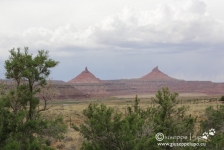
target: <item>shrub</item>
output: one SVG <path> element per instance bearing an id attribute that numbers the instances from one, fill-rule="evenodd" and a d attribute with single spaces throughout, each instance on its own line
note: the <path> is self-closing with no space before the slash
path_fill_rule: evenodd
<path id="1" fill-rule="evenodd" d="M 85 123 L 80 126 L 79 130 L 80 132 L 86 140 L 82 145 L 82 149 L 106 149 L 110 150 L 123 149 L 143 149 L 140 147 L 145 147 L 149 146 L 150 137 L 151 133 L 147 134 L 146 132 L 151 132 L 151 126 L 147 126 L 146 118 L 142 111 L 138 107 L 139 100 L 136 96 L 135 106 L 134 104 L 134 110 L 132 107 L 128 107 L 128 114 L 124 115 L 123 113 L 115 112 L 114 109 L 103 104 L 92 104 L 94 103 L 89 104 L 88 108 L 83 111 L 83 113 L 86 118 Z M 73 127 L 77 130 L 77 126 Z"/>
<path id="2" fill-rule="evenodd" d="M 220 149 L 224 149 L 224 105 L 221 105 L 214 108 L 211 106 L 207 107 L 205 111 L 206 120 L 205 118 L 205 120 L 201 122 L 201 133 L 206 132 L 204 131 L 209 131 L 210 129 L 214 129 L 215 131 L 215 135 L 211 137 L 208 141 L 206 145 L 207 148 L 213 150 Z"/>
<path id="3" fill-rule="evenodd" d="M 158 104 L 158 105 L 155 109 L 153 118 L 154 130 L 156 133 L 160 132 L 166 135 L 172 136 L 179 135 L 188 135 L 193 133 L 194 126 L 196 121 L 196 118 L 195 118 L 190 115 L 185 117 L 185 113 L 189 108 L 185 106 L 180 107 L 176 107 L 179 102 L 179 100 L 177 100 L 178 93 L 175 92 L 173 93 L 169 91 L 168 87 L 163 87 L 162 90 L 158 91 L 155 98 L 153 98 L 154 103 Z"/>
<path id="4" fill-rule="evenodd" d="M 224 96 L 221 96 L 220 100 L 218 100 L 224 102 Z"/>

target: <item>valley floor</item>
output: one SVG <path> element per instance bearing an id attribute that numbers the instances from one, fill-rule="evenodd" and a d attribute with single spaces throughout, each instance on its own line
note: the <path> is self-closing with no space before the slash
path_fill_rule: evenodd
<path id="1" fill-rule="evenodd" d="M 69 127 L 68 132 L 65 136 L 64 140 L 60 141 L 56 141 L 52 140 L 51 144 L 58 149 L 72 150 L 73 149 L 80 149 L 81 144 L 84 140 L 82 136 L 78 132 L 71 128 L 71 124 L 75 123 L 74 124 L 78 126 L 83 123 L 84 119 L 83 114 L 82 116 L 82 111 L 87 108 L 90 103 L 103 103 L 115 109 L 115 111 L 120 111 L 125 114 L 127 106 L 132 106 L 134 102 L 135 95 L 128 95 L 124 96 L 117 96 L 105 98 L 78 99 L 72 99 L 64 101 L 65 100 L 56 100 L 50 101 L 48 105 L 49 109 L 43 112 L 43 117 L 49 117 L 53 118 L 59 115 L 63 116 L 64 120 Z M 209 96 L 204 94 L 198 93 L 183 93 L 178 96 L 179 102 L 178 106 L 184 105 L 188 107 L 187 115 L 191 114 L 198 117 L 197 122 L 198 122 L 204 119 L 203 115 L 205 110 L 209 106 L 216 106 L 222 104 L 218 99 L 222 96 Z M 140 107 L 142 108 L 153 107 L 154 103 L 153 105 L 151 98 L 156 95 L 150 94 L 148 95 L 139 95 L 140 101 Z M 196 125 L 196 130 L 199 130 L 199 125 Z"/>

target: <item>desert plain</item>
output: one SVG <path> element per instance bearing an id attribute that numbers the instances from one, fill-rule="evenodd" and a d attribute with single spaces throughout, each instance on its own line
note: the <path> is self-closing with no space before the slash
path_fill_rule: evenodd
<path id="1" fill-rule="evenodd" d="M 51 144 L 54 148 L 67 150 L 80 149 L 84 138 L 80 133 L 72 128 L 72 124 L 79 126 L 84 122 L 85 118 L 82 111 L 87 108 L 90 103 L 104 104 L 109 107 L 112 107 L 116 112 L 121 112 L 125 115 L 128 106 L 133 106 L 136 95 L 140 100 L 139 108 L 145 109 L 149 107 L 156 107 L 152 99 L 158 91 L 163 87 L 168 87 L 171 92 L 176 92 L 179 94 L 177 98 L 179 102 L 176 107 L 184 106 L 188 108 L 185 115 L 191 115 L 197 118 L 195 130 L 199 130 L 200 125 L 200 121 L 204 120 L 205 118 L 204 114 L 207 107 L 211 106 L 215 107 L 223 103 L 219 101 L 224 91 L 224 83 L 214 83 L 210 81 L 189 81 L 181 80 L 170 77 L 158 69 L 158 67 L 153 68 L 150 73 L 140 78 L 136 79 L 105 80 L 101 80 L 93 75 L 86 66 L 84 71 L 74 78 L 67 82 L 61 81 L 52 81 L 52 86 L 56 91 L 56 96 L 52 99 L 47 101 L 48 105 L 47 104 L 48 109 L 42 112 L 42 116 L 48 118 L 55 118 L 58 116 L 62 116 L 65 122 L 68 126 L 68 132 L 64 135 L 64 139 L 60 141 L 54 140 L 52 138 Z M 43 107 L 44 101 L 42 101 L 39 107 Z"/>

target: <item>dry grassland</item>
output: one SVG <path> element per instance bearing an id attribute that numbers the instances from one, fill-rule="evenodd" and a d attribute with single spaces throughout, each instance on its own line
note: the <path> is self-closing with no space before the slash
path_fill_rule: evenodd
<path id="1" fill-rule="evenodd" d="M 64 100 L 56 101 L 51 101 L 48 106 L 50 106 L 49 110 L 43 112 L 43 116 L 46 117 L 54 118 L 59 115 L 63 116 L 64 120 L 69 127 L 68 132 L 65 137 L 62 141 L 52 141 L 52 145 L 58 149 L 70 150 L 79 149 L 84 139 L 79 135 L 79 133 L 71 128 L 72 123 L 79 126 L 83 122 L 84 118 L 82 114 L 82 111 L 87 108 L 90 103 L 103 103 L 115 109 L 115 111 L 121 111 L 125 113 L 125 108 L 128 106 L 132 106 L 134 101 L 135 95 L 129 95 L 127 96 L 116 96 L 108 98 L 103 98 L 81 99 L 70 100 L 62 101 Z M 183 105 L 188 108 L 186 115 L 198 116 L 196 130 L 199 130 L 199 122 L 204 119 L 204 110 L 209 106 L 216 106 L 222 104 L 218 100 L 221 96 L 208 96 L 204 94 L 196 93 L 185 93 L 180 95 L 178 98 L 180 102 L 177 107 Z M 155 95 L 139 95 L 140 101 L 140 107 L 144 109 L 145 108 L 154 106 L 151 99 Z"/>

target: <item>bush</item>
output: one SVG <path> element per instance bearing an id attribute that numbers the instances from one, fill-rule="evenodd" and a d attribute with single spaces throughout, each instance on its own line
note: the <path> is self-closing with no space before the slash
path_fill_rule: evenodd
<path id="1" fill-rule="evenodd" d="M 174 92 L 175 93 L 171 93 L 167 87 L 163 87 L 162 90 L 158 91 L 155 98 L 153 98 L 154 103 L 158 104 L 159 105 L 155 108 L 153 121 L 154 127 L 154 131 L 157 133 L 161 132 L 162 133 L 166 135 L 172 136 L 179 135 L 186 135 L 193 134 L 194 130 L 193 131 L 196 120 L 197 119 L 191 116 L 192 115 L 186 116 L 185 117 L 185 113 L 188 109 L 189 108 L 184 106 L 180 107 L 176 107 L 179 102 L 177 99 L 178 93 Z"/>
<path id="2" fill-rule="evenodd" d="M 149 146 L 150 136 L 151 134 L 145 132 L 151 132 L 151 126 L 147 125 L 146 118 L 144 114 L 138 108 L 138 104 L 139 100 L 136 96 L 136 99 L 134 109 L 132 107 L 128 107 L 128 114 L 124 115 L 123 113 L 115 112 L 113 108 L 105 106 L 104 104 L 92 104 L 94 103 L 89 104 L 88 108 L 83 111 L 83 113 L 86 118 L 85 123 L 81 125 L 79 130 L 86 140 L 82 145 L 82 149 L 106 149 L 110 150 L 125 149 L 141 149 L 145 147 Z M 73 127 L 76 129 L 77 131 L 77 127 Z"/>
<path id="3" fill-rule="evenodd" d="M 224 96 L 222 96 L 219 101 L 220 101 L 224 102 Z"/>
<path id="4" fill-rule="evenodd" d="M 213 108 L 212 106 L 207 107 L 205 111 L 206 120 L 205 118 L 205 120 L 201 122 L 201 133 L 206 132 L 204 131 L 209 131 L 210 129 L 214 129 L 215 131 L 215 135 L 210 138 L 209 139 L 206 145 L 207 148 L 213 150 L 220 149 L 224 149 L 224 105 L 219 105 L 221 106 L 217 106 L 217 108 Z"/>
<path id="5" fill-rule="evenodd" d="M 152 150 L 162 149 L 162 147 L 157 147 L 157 141 L 154 136 L 159 132 L 161 132 L 166 135 L 172 136 L 183 135 L 188 135 L 193 134 L 193 129 L 195 124 L 196 118 L 191 117 L 191 115 L 186 117 L 184 114 L 187 109 L 184 107 L 177 108 L 178 100 L 175 98 L 179 95 L 176 93 L 171 93 L 168 88 L 162 88 L 162 90 L 159 90 L 156 96 L 153 100 L 157 105 L 154 107 L 145 109 L 141 109 L 139 106 L 140 101 L 136 95 L 134 105 L 126 108 L 125 114 L 118 112 L 114 111 L 114 109 L 103 104 L 89 104 L 88 108 L 83 111 L 85 118 L 84 123 L 80 127 L 74 126 L 74 129 L 80 132 L 85 139 L 82 145 L 82 150 L 97 150 L 101 149 L 116 150 L 124 149 L 125 150 L 135 150 L 154 149 Z M 168 149 L 171 147 L 164 147 L 163 148 Z"/>

